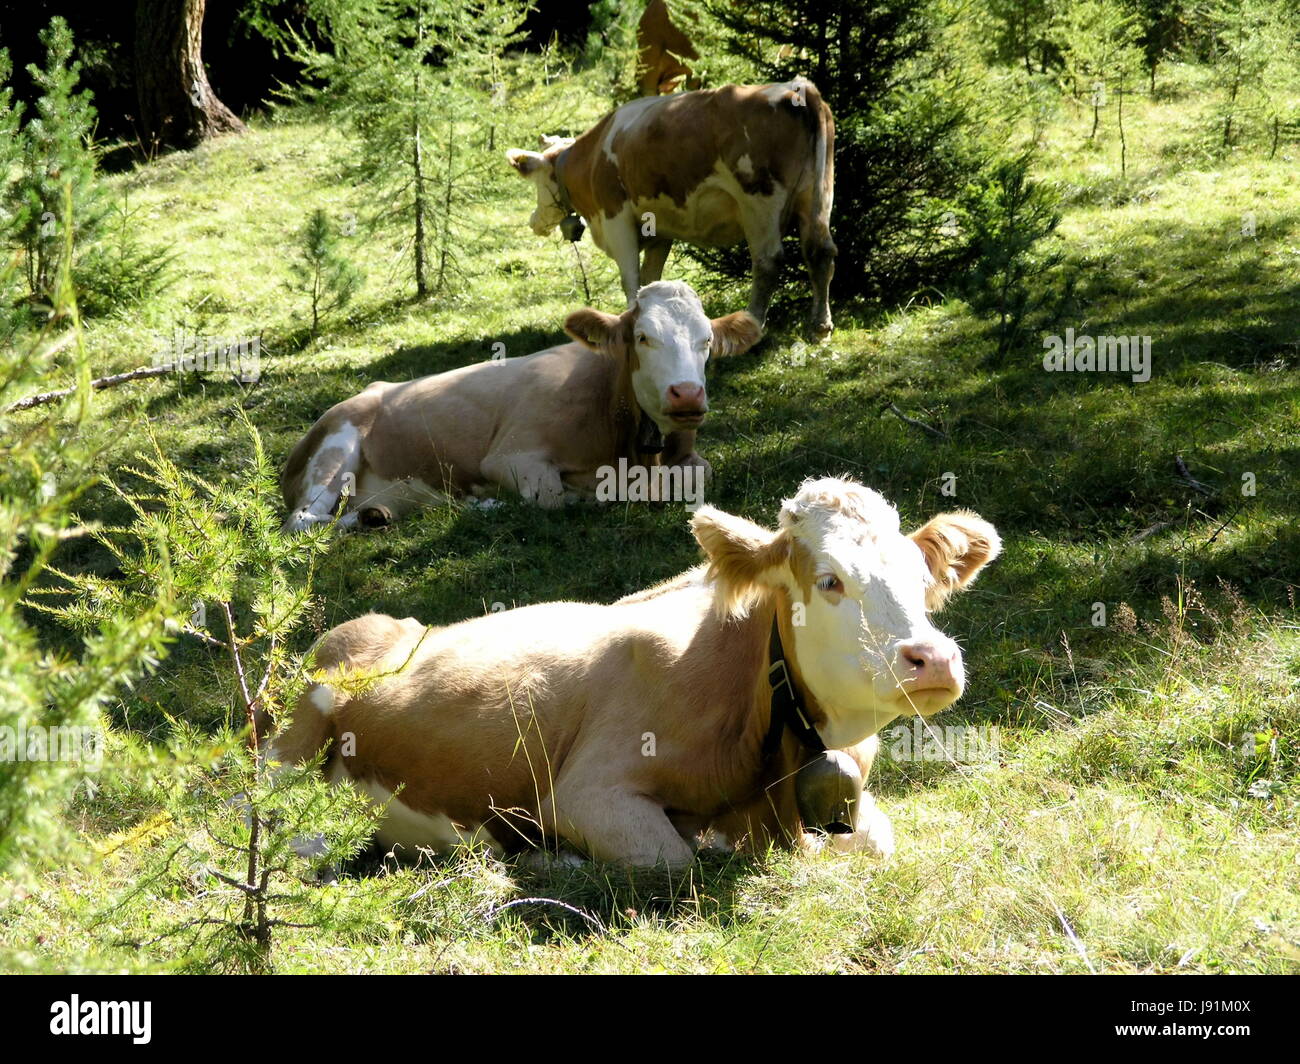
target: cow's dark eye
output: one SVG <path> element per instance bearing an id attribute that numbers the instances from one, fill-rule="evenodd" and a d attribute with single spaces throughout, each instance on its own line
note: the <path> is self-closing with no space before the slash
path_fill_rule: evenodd
<path id="1" fill-rule="evenodd" d="M 844 586 L 841 580 L 833 574 L 827 574 L 817 578 L 816 583 L 817 588 L 825 592 L 842 594 L 844 591 Z"/>
<path id="2" fill-rule="evenodd" d="M 637 344 L 646 344 L 648 341 L 647 336 L 643 333 L 639 333 L 636 338 Z"/>

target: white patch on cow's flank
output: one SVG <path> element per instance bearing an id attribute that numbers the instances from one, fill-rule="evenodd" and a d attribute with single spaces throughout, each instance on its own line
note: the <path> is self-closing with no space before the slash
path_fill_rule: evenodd
<path id="1" fill-rule="evenodd" d="M 341 493 L 344 476 L 350 473 L 354 478 L 359 465 L 361 438 L 359 428 L 345 420 L 326 436 L 317 446 L 302 472 L 299 490 L 292 513 L 286 526 L 290 531 L 302 531 L 313 525 L 331 521 Z"/>

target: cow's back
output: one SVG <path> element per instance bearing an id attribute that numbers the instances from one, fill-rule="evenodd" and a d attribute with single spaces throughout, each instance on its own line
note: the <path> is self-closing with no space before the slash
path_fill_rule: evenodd
<path id="1" fill-rule="evenodd" d="M 634 100 L 608 115 L 569 149 L 573 162 L 566 162 L 566 181 L 577 208 L 590 219 L 596 209 L 611 218 L 630 204 L 636 212 L 653 211 L 659 235 L 721 245 L 741 240 L 739 199 L 777 196 L 784 202 L 816 178 L 818 134 L 834 127 L 827 107 L 812 83 L 800 80 L 792 83 L 757 86 L 736 86 Z"/>
<path id="2" fill-rule="evenodd" d="M 750 682 L 759 665 L 735 647 L 752 641 L 762 654 L 766 643 L 746 637 L 739 626 L 712 623 L 712 590 L 697 571 L 654 592 L 609 606 L 556 602 L 502 612 L 426 632 L 415 640 L 402 628 L 403 651 L 382 656 L 385 668 L 400 666 L 400 672 L 338 706 L 334 728 L 355 735 L 355 755 L 347 764 L 352 776 L 378 780 L 388 791 L 405 784 L 403 801 L 414 808 L 444 814 L 461 823 L 484 823 L 496 808 L 517 807 L 535 813 L 561 775 L 614 773 L 620 778 L 678 808 L 703 810 L 745 788 L 720 774 L 719 750 L 734 751 L 750 729 Z M 652 757 L 645 754 L 647 735 L 657 748 Z"/>

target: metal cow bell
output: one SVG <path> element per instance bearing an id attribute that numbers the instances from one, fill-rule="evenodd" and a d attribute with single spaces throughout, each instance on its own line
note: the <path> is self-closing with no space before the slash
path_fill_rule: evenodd
<path id="1" fill-rule="evenodd" d="M 817 755 L 798 770 L 795 780 L 796 795 L 799 812 L 806 830 L 831 834 L 849 834 L 855 830 L 856 814 L 864 783 L 859 767 L 851 756 L 841 750 L 829 750 Z"/>

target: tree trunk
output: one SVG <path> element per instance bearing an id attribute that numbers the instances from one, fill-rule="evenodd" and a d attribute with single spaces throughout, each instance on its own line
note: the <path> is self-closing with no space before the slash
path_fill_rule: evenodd
<path id="1" fill-rule="evenodd" d="M 445 181 L 445 192 L 440 237 L 440 258 L 436 290 L 441 292 L 445 284 L 450 252 L 450 236 L 453 196 L 456 186 L 456 177 L 454 169 L 455 155 L 455 126 L 453 121 L 448 119 L 448 130 Z"/>
<path id="2" fill-rule="evenodd" d="M 245 131 L 244 123 L 213 94 L 201 58 L 202 27 L 207 0 L 137 0 L 135 28 L 135 74 L 139 115 L 139 136 L 147 153 L 162 148 L 187 148 L 224 133 Z"/>
<path id="3" fill-rule="evenodd" d="M 414 251 L 417 297 L 423 300 L 429 293 L 429 286 L 427 281 L 425 220 L 427 212 L 420 118 L 421 92 L 420 67 L 416 67 L 413 80 L 412 114 L 411 123 L 412 131 L 411 158 L 414 195 Z M 417 6 L 417 46 L 424 55 L 423 4 Z"/>
<path id="4" fill-rule="evenodd" d="M 422 148 L 422 140 L 418 117 L 412 117 L 412 165 L 414 196 L 414 253 L 417 294 L 418 298 L 424 299 L 429 293 L 429 285 L 427 280 L 425 219 L 427 210 Z"/>
<path id="5" fill-rule="evenodd" d="M 1121 146 L 1121 171 L 1123 179 L 1127 177 L 1126 164 L 1127 150 L 1125 133 L 1123 121 L 1123 107 L 1124 89 L 1123 72 L 1119 76 L 1117 91 L 1117 117 Z"/>

